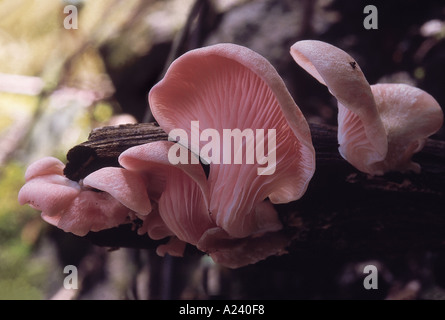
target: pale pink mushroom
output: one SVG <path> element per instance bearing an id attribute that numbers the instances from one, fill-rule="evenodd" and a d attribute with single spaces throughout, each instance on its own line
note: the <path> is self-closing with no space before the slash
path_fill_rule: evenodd
<path id="1" fill-rule="evenodd" d="M 145 184 L 138 175 L 119 168 L 105 168 L 95 172 L 85 178 L 83 182 L 79 183 L 70 180 L 63 176 L 63 163 L 59 160 L 51 157 L 47 157 L 37 161 L 29 166 L 25 175 L 26 182 L 19 192 L 18 199 L 20 204 L 28 203 L 32 207 L 42 212 L 42 219 L 68 232 L 83 236 L 90 231 L 98 231 L 114 227 L 127 222 L 129 214 L 133 212 L 138 215 L 145 216 L 151 211 L 151 206 L 147 195 L 142 193 L 135 195 L 130 190 L 139 189 Z"/>
<path id="2" fill-rule="evenodd" d="M 238 267 L 264 259 L 271 255 L 282 254 L 290 240 L 276 231 L 283 229 L 278 215 L 271 203 L 284 203 L 299 199 L 305 191 L 315 169 L 315 157 L 308 125 L 274 68 L 262 57 L 246 48 L 230 44 L 222 44 L 188 52 L 176 60 L 170 67 L 164 79 L 150 91 L 149 98 L 151 109 L 160 126 L 167 132 L 179 128 L 191 134 L 192 121 L 199 121 L 200 133 L 207 129 L 213 129 L 223 135 L 223 129 L 274 129 L 276 133 L 276 145 L 273 150 L 276 154 L 276 165 L 269 175 L 260 175 L 258 168 L 265 163 L 241 164 L 211 163 L 208 180 L 196 158 L 188 149 L 172 142 L 156 142 L 134 147 L 123 152 L 119 158 L 119 163 L 127 170 L 140 174 L 149 186 L 155 181 L 156 188 L 148 194 L 157 207 L 144 221 L 141 231 L 147 231 L 151 237 L 173 236 L 170 242 L 157 249 L 159 254 L 167 253 L 177 255 L 183 247 L 180 242 L 193 244 L 222 264 L 231 267 Z M 180 153 L 186 151 L 188 163 L 172 164 L 169 154 L 173 147 Z M 187 147 L 197 154 L 204 144 L 200 141 Z M 220 146 L 219 153 L 222 157 L 229 151 L 235 154 L 239 149 L 227 150 L 227 146 Z M 262 135 L 261 143 L 268 146 L 268 136 Z M 246 139 L 244 146 L 250 142 Z"/>
<path id="3" fill-rule="evenodd" d="M 207 251 L 214 261 L 230 268 L 237 268 L 260 261 L 270 256 L 279 256 L 287 253 L 286 247 L 289 245 L 290 238 L 281 232 L 272 232 L 240 239 L 234 239 L 225 234 L 223 230 L 219 228 L 209 229 L 203 236 L 198 246 L 202 251 Z"/>
<path id="4" fill-rule="evenodd" d="M 158 246 L 156 250 L 156 253 L 160 256 L 164 257 L 166 253 L 167 254 L 172 255 L 170 256 L 182 257 L 187 243 L 180 240 L 176 237 L 171 237 L 168 242 L 167 244 L 163 244 Z"/>
<path id="5" fill-rule="evenodd" d="M 155 208 L 145 219 L 139 233 L 147 232 L 152 239 L 159 239 L 170 237 L 168 243 L 158 246 L 157 253 L 162 256 L 167 253 L 176 256 L 181 256 L 187 243 L 194 245 L 199 249 L 207 253 L 216 261 L 227 267 L 235 268 L 260 261 L 272 255 L 279 255 L 286 252 L 285 248 L 289 243 L 289 238 L 278 232 L 267 232 L 259 233 L 243 238 L 236 238 L 231 236 L 214 222 L 208 208 L 208 182 L 200 164 L 172 165 L 168 158 L 168 151 L 174 143 L 165 141 L 159 141 L 130 148 L 121 154 L 119 161 L 123 167 L 142 176 L 144 180 L 150 183 L 150 177 L 157 175 L 163 176 L 165 180 L 155 179 L 158 183 L 160 198 L 153 198 Z M 271 203 L 266 200 L 256 205 L 255 209 L 257 218 L 266 217 L 272 213 L 277 214 Z M 263 221 L 257 221 L 260 226 L 268 223 Z M 134 188 L 134 194 L 140 191 Z M 195 156 L 189 153 L 190 158 Z"/>
<path id="6" fill-rule="evenodd" d="M 146 183 L 139 175 L 121 168 L 109 167 L 105 167 L 93 172 L 83 179 L 83 186 L 96 189 L 109 193 L 114 198 L 140 216 L 145 216 L 152 211 L 151 204 L 148 195 L 144 190 Z M 137 193 L 132 192 L 135 190 L 142 190 Z"/>
<path id="7" fill-rule="evenodd" d="M 157 202 L 159 215 L 166 227 L 165 228 L 159 219 L 153 225 L 148 219 L 147 224 L 143 226 L 151 237 L 160 239 L 167 236 L 174 235 L 182 241 L 196 245 L 204 232 L 214 226 L 208 211 L 208 188 L 205 174 L 200 164 L 179 165 L 173 166 L 168 160 L 168 150 L 175 143 L 166 141 L 160 141 L 133 147 L 123 152 L 119 158 L 120 164 L 130 172 L 138 173 L 150 184 L 152 175 L 161 175 L 165 179 L 158 185 L 159 197 L 151 198 Z M 138 193 L 139 189 L 134 189 L 133 193 Z M 160 179 L 155 180 L 159 183 Z"/>
<path id="8" fill-rule="evenodd" d="M 386 157 L 382 162 L 378 162 L 373 165 L 373 172 L 384 172 L 393 170 L 402 171 L 412 171 L 419 173 L 421 168 L 419 164 L 411 161 L 412 155 L 420 151 L 423 147 L 428 137 L 437 132 L 441 127 L 443 123 L 443 113 L 440 106 L 434 98 L 429 94 L 422 90 L 412 86 L 404 84 L 376 84 L 371 86 L 381 119 L 388 135 L 388 153 Z"/>
<path id="9" fill-rule="evenodd" d="M 265 211 L 258 215 L 255 207 L 268 197 L 272 203 L 285 203 L 299 199 L 304 194 L 315 169 L 315 155 L 307 122 L 289 93 L 283 81 L 271 64 L 263 57 L 247 48 L 232 44 L 220 44 L 189 51 L 172 63 L 163 80 L 153 87 L 149 94 L 149 101 L 152 113 L 162 128 L 168 133 L 177 128 L 185 130 L 190 138 L 192 132 L 191 121 L 199 121 L 199 134 L 208 129 L 216 129 L 222 137 L 224 129 L 254 130 L 263 129 L 276 129 L 276 163 L 269 175 L 258 175 L 258 169 L 264 166 L 258 163 L 247 164 L 245 160 L 242 164 L 210 163 L 209 184 L 209 210 L 217 226 L 225 230 L 230 236 L 240 238 L 263 232 L 280 230 L 282 226 L 275 211 Z M 190 149 L 196 153 L 206 145 L 206 141 L 199 141 L 198 146 L 191 140 Z M 244 152 L 240 149 L 234 150 L 224 149 L 222 143 L 219 151 L 222 160 L 226 152 Z M 267 146 L 269 140 L 265 133 L 263 144 Z M 252 141 L 246 141 L 244 146 Z"/>
<path id="10" fill-rule="evenodd" d="M 291 47 L 290 52 L 295 61 L 304 69 L 321 83 L 327 86 L 332 95 L 338 100 L 338 138 L 340 154 L 350 163 L 361 171 L 375 175 L 381 175 L 389 171 L 402 171 L 413 170 L 418 172 L 421 167 L 410 161 L 412 155 L 421 149 L 427 137 L 436 132 L 441 126 L 443 119 L 443 114 L 439 105 L 430 95 L 419 89 L 407 85 L 385 84 L 370 86 L 357 63 L 349 54 L 334 46 L 324 42 L 313 40 L 298 41 Z"/>
<path id="11" fill-rule="evenodd" d="M 124 168 L 104 168 L 92 173 L 78 184 L 62 176 L 63 164 L 54 162 L 50 165 L 40 163 L 30 167 L 28 174 L 31 178 L 22 189 L 19 198 L 21 203 L 29 203 L 42 211 L 46 220 L 68 231 L 80 234 L 123 223 L 135 217 L 142 219 L 143 223 L 138 233 L 147 233 L 153 239 L 169 238 L 169 242 L 158 247 L 158 254 L 181 255 L 187 242 L 211 255 L 217 262 L 230 267 L 238 267 L 257 262 L 270 256 L 284 253 L 290 239 L 279 232 L 282 228 L 282 224 L 272 203 L 285 203 L 299 199 L 304 194 L 315 170 L 315 155 L 308 124 L 274 68 L 261 56 L 246 48 L 231 44 L 221 44 L 188 52 L 172 64 L 163 80 L 150 91 L 149 100 L 154 115 L 162 128 L 168 132 L 179 127 L 190 133 L 192 120 L 200 121 L 201 131 L 212 128 L 221 134 L 226 129 L 252 130 L 264 150 L 256 145 L 256 163 L 243 162 L 239 164 L 211 163 L 208 180 L 199 161 L 189 150 L 173 142 L 159 141 L 131 148 L 120 154 L 119 163 Z M 221 145 L 219 150 L 212 150 L 211 156 L 232 153 L 235 158 L 250 141 L 246 138 L 242 144 L 231 149 Z M 191 163 L 173 164 L 168 156 L 172 148 L 186 154 Z M 265 168 L 266 152 L 275 154 L 273 163 Z M 203 143 L 189 145 L 192 151 L 199 150 Z M 272 130 L 274 135 L 256 133 L 256 130 Z M 44 184 L 49 188 L 39 189 Z"/>

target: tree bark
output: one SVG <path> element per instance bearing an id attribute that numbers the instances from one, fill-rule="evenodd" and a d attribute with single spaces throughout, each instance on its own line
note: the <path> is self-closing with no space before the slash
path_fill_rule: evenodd
<path id="1" fill-rule="evenodd" d="M 380 177 L 371 176 L 360 172 L 350 165 L 338 153 L 337 128 L 318 124 L 310 124 L 313 142 L 316 152 L 317 169 L 306 193 L 300 200 L 285 204 L 275 206 L 285 227 L 282 232 L 291 233 L 294 240 L 289 248 L 290 252 L 322 252 L 362 256 L 375 256 L 401 254 L 418 250 L 439 250 L 445 247 L 445 199 L 444 195 L 445 177 L 445 141 L 428 140 L 423 150 L 414 156 L 414 160 L 422 166 L 421 174 L 409 173 L 389 173 Z M 67 154 L 67 163 L 64 174 L 69 178 L 78 181 L 97 169 L 107 166 L 119 166 L 117 159 L 120 153 L 131 147 L 142 144 L 167 139 L 167 135 L 157 125 L 144 123 L 96 129 L 90 135 L 88 141 L 74 147 Z M 154 248 L 162 242 L 152 240 L 145 236 L 138 236 L 128 224 L 117 228 L 88 234 L 87 237 L 95 244 L 113 247 L 127 247 Z"/>

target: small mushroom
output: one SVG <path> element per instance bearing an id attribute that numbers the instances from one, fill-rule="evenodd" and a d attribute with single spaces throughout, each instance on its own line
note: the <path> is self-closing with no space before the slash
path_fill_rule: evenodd
<path id="1" fill-rule="evenodd" d="M 399 171 L 412 171 L 419 173 L 421 169 L 419 164 L 411 161 L 412 155 L 418 152 L 423 148 L 427 138 L 437 132 L 441 127 L 443 123 L 443 113 L 440 106 L 434 98 L 426 92 L 418 88 L 404 84 L 376 84 L 371 86 L 379 113 L 387 133 L 388 137 L 388 152 L 386 157 L 383 161 L 375 163 L 372 167 L 374 172 Z"/>
<path id="2" fill-rule="evenodd" d="M 143 216 L 147 215 L 151 210 L 150 202 L 147 196 L 142 193 L 132 194 L 130 190 L 139 189 L 144 183 L 138 175 L 119 168 L 105 168 L 88 175 L 81 184 L 63 177 L 64 164 L 59 160 L 51 157 L 46 157 L 30 165 L 25 174 L 26 183 L 19 192 L 18 199 L 20 204 L 28 203 L 32 207 L 42 212 L 42 218 L 49 223 L 54 225 L 67 232 L 71 232 L 81 236 L 85 235 L 90 231 L 98 231 L 117 226 L 126 222 L 130 213 L 139 214 Z M 136 211 L 134 213 L 129 207 Z"/>
<path id="3" fill-rule="evenodd" d="M 332 95 L 338 100 L 338 132 L 339 152 L 345 159 L 360 171 L 375 175 L 381 175 L 389 171 L 403 171 L 411 170 L 419 172 L 420 166 L 410 161 L 412 155 L 423 147 L 425 140 L 439 129 L 443 121 L 443 113 L 437 102 L 427 93 L 419 89 L 407 85 L 385 84 L 370 86 L 356 61 L 348 54 L 342 50 L 325 42 L 313 40 L 298 41 L 291 47 L 290 52 L 295 61 L 304 69 L 321 83 L 327 86 Z"/>

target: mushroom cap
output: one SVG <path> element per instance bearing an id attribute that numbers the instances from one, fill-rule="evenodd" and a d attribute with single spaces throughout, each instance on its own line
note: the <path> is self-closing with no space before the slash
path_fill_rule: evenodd
<path id="1" fill-rule="evenodd" d="M 66 232 L 70 232 L 79 236 L 84 236 L 91 231 L 95 232 L 115 227 L 129 222 L 127 219 L 131 211 L 107 193 L 103 192 L 87 191 L 81 191 L 77 197 L 71 202 L 67 202 L 64 209 L 54 215 L 49 215 L 44 211 L 42 211 L 42 218 L 47 222 L 58 227 Z"/>
<path id="2" fill-rule="evenodd" d="M 149 236 L 155 240 L 170 237 L 169 243 L 158 246 L 156 253 L 162 256 L 166 253 L 176 256 L 181 256 L 187 243 L 195 245 L 201 250 L 209 254 L 219 263 L 225 266 L 234 268 L 257 262 L 270 256 L 284 253 L 289 241 L 284 235 L 270 233 L 266 235 L 266 240 L 262 240 L 263 234 L 254 234 L 250 237 L 242 239 L 232 237 L 220 227 L 216 225 L 208 211 L 207 202 L 204 195 L 209 193 L 206 178 L 200 164 L 185 164 L 172 165 L 168 159 L 168 150 L 175 143 L 164 141 L 159 141 L 131 148 L 122 153 L 119 159 L 121 165 L 132 172 L 151 177 L 151 172 L 154 171 L 165 176 L 165 180 L 159 186 L 162 190 L 158 191 L 159 197 L 153 211 L 148 216 L 144 217 L 143 225 L 138 233 L 148 232 Z M 268 228 L 270 223 L 268 217 L 278 215 L 270 202 L 266 200 L 257 204 L 255 208 L 258 226 Z M 189 152 L 189 156 L 194 156 L 183 147 L 179 147 Z M 147 183 L 151 182 L 147 179 Z"/>
<path id="3" fill-rule="evenodd" d="M 45 157 L 32 163 L 27 169 L 25 173 L 25 181 L 28 181 L 38 176 L 50 175 L 52 174 L 59 175 L 63 175 L 63 170 L 65 166 L 59 159 L 52 157 Z"/>
<path id="4" fill-rule="evenodd" d="M 174 142 L 164 141 L 160 141 L 136 146 L 128 149 L 121 154 L 119 158 L 120 164 L 129 171 L 150 175 L 152 171 L 163 175 L 165 178 L 164 184 L 160 185 L 158 204 L 159 215 L 167 228 L 163 228 L 159 220 L 155 220 L 156 223 L 151 226 L 147 225 L 149 235 L 152 234 L 159 239 L 165 231 L 165 236 L 170 235 L 169 230 L 181 240 L 192 244 L 196 244 L 204 232 L 210 227 L 214 226 L 208 212 L 208 190 L 206 176 L 200 164 L 184 164 L 172 165 L 168 158 L 168 154 L 169 148 L 173 146 Z"/>
<path id="5" fill-rule="evenodd" d="M 27 203 L 32 207 L 38 210 L 42 211 L 42 218 L 49 223 L 54 225 L 67 232 L 71 232 L 77 235 L 83 236 L 90 231 L 98 231 L 117 226 L 126 222 L 127 216 L 132 211 L 123 205 L 109 194 L 105 192 L 98 192 L 86 189 L 76 182 L 68 179 L 63 176 L 63 164 L 57 159 L 48 157 L 37 161 L 30 165 L 25 174 L 26 182 L 19 192 L 18 196 L 18 200 L 21 205 Z"/>
<path id="6" fill-rule="evenodd" d="M 206 231 L 198 244 L 199 249 L 208 253 L 214 261 L 229 268 L 237 268 L 256 263 L 271 256 L 278 256 L 287 253 L 286 249 L 289 245 L 291 240 L 289 236 L 282 232 L 268 232 L 257 236 L 253 236 L 241 239 L 235 239 L 227 234 L 223 229 L 217 227 Z"/>
<path id="7" fill-rule="evenodd" d="M 234 237 L 244 237 L 261 230 L 256 221 L 268 220 L 267 230 L 275 230 L 282 227 L 278 217 L 272 213 L 265 219 L 255 217 L 255 206 L 268 197 L 272 203 L 286 203 L 298 199 L 304 194 L 315 169 L 315 154 L 308 125 L 302 113 L 290 95 L 283 81 L 271 64 L 263 57 L 248 48 L 232 44 L 220 44 L 193 50 L 186 53 L 172 63 L 163 80 L 153 87 L 149 94 L 149 103 L 155 119 L 166 132 L 179 128 L 185 130 L 190 138 L 192 121 L 199 121 L 200 133 L 207 129 L 216 129 L 222 138 L 224 129 L 238 129 L 242 132 L 245 130 L 276 129 L 276 166 L 272 175 L 258 175 L 258 169 L 264 166 L 258 163 L 246 164 L 210 163 L 209 183 L 210 187 L 210 203 L 209 208 L 216 223 Z M 191 141 L 191 151 L 199 150 L 208 143 L 200 140 L 198 146 Z M 222 157 L 227 150 L 221 144 L 219 152 Z M 265 132 L 264 146 L 268 144 L 268 136 Z M 233 149 L 232 154 L 244 151 Z"/>
<path id="8" fill-rule="evenodd" d="M 160 215 L 157 206 L 157 202 L 155 209 L 148 215 L 143 218 L 143 222 L 142 226 L 136 231 L 140 235 L 147 233 L 151 239 L 155 240 L 159 240 L 167 237 L 174 236 L 174 234 L 168 227 Z"/>
<path id="9" fill-rule="evenodd" d="M 375 103 L 371 88 L 357 62 L 348 54 L 342 50 L 325 42 L 314 40 L 304 40 L 295 43 L 290 50 L 291 55 L 298 64 L 321 83 L 327 86 L 332 95 L 338 100 L 338 140 L 340 145 L 339 150 L 342 156 L 361 171 L 370 172 L 369 166 L 373 163 L 384 159 L 387 152 L 387 140 L 386 133 Z"/>
<path id="10" fill-rule="evenodd" d="M 83 181 L 83 185 L 109 193 L 114 198 L 127 207 L 140 215 L 147 215 L 152 209 L 149 197 L 148 197 L 145 186 L 145 182 L 140 175 L 134 174 L 136 173 L 121 168 L 109 167 L 105 167 L 91 173 Z"/>
<path id="11" fill-rule="evenodd" d="M 48 215 L 52 215 L 56 214 L 64 208 L 67 202 L 71 202 L 79 194 L 81 189 L 79 184 L 64 177 L 63 172 L 64 164 L 59 160 L 52 157 L 46 157 L 32 163 L 27 169 L 25 173 L 25 177 L 26 183 L 20 190 L 18 194 L 18 200 L 21 205 L 28 203 L 31 207 L 37 210 L 43 211 Z"/>
<path id="12" fill-rule="evenodd" d="M 156 252 L 158 255 L 164 257 L 166 253 L 167 253 L 172 256 L 178 257 L 182 257 L 186 246 L 186 242 L 182 241 L 176 237 L 171 237 L 168 242 L 168 243 L 160 245 L 157 247 Z"/>
<path id="13" fill-rule="evenodd" d="M 38 176 L 29 180 L 25 184 L 20 190 L 18 194 L 18 200 L 21 205 L 28 204 L 33 208 L 37 210 L 42 211 L 47 215 L 51 216 L 60 213 L 66 206 L 66 204 L 72 202 L 79 194 L 81 190 L 80 186 L 75 182 L 68 179 L 62 176 L 54 174 Z"/>
<path id="14" fill-rule="evenodd" d="M 269 257 L 275 255 L 280 255 L 287 253 L 286 248 L 290 245 L 291 237 L 283 232 L 269 232 L 254 234 L 248 237 L 241 239 L 232 237 L 224 230 L 219 226 L 214 228 L 209 228 L 202 236 L 196 247 L 205 252 L 211 256 L 214 261 L 227 267 L 232 268 L 237 268 L 256 263 Z M 265 200 L 257 205 L 256 211 L 264 211 L 276 212 L 269 200 Z M 259 216 L 262 216 L 261 212 Z"/>
<path id="15" fill-rule="evenodd" d="M 437 101 L 428 93 L 418 88 L 405 84 L 377 84 L 371 86 L 378 110 L 388 136 L 388 153 L 385 160 L 373 164 L 373 171 L 382 173 L 389 171 L 411 171 L 420 172 L 420 166 L 416 163 L 412 162 L 411 158 L 413 154 L 420 151 L 423 147 L 427 138 L 437 132 L 443 124 L 443 112 Z"/>

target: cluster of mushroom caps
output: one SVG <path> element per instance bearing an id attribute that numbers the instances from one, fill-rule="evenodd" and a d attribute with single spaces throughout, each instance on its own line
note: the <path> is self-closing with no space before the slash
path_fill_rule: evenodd
<path id="1" fill-rule="evenodd" d="M 235 268 L 258 262 L 270 256 L 284 254 L 290 240 L 281 231 L 283 226 L 273 205 L 297 200 L 303 196 L 315 171 L 315 153 L 308 124 L 274 67 L 263 57 L 247 48 L 233 44 L 219 44 L 187 52 L 172 63 L 164 78 L 149 92 L 149 102 L 152 113 L 162 129 L 168 133 L 175 128 L 181 128 L 190 134 L 190 121 L 199 121 L 201 131 L 210 128 L 221 131 L 228 128 L 276 129 L 276 167 L 273 175 L 257 175 L 258 164 L 228 164 L 210 163 L 208 177 L 199 163 L 173 165 L 168 158 L 168 150 L 175 142 L 159 141 L 133 147 L 123 152 L 118 159 L 121 167 L 107 167 L 97 170 L 78 182 L 67 179 L 63 174 L 64 164 L 55 158 L 47 157 L 30 165 L 25 176 L 26 182 L 19 193 L 19 201 L 41 211 L 44 220 L 66 231 L 82 236 L 91 231 L 100 231 L 139 219 L 143 222 L 137 232 L 156 240 L 169 238 L 168 242 L 157 247 L 157 254 L 181 256 L 187 243 L 212 256 L 214 261 L 230 268 Z M 345 159 L 360 171 L 374 175 L 381 175 L 389 171 L 419 171 L 421 166 L 411 161 L 411 156 L 422 148 L 427 138 L 442 127 L 443 112 L 433 97 L 420 89 L 404 84 L 378 84 L 370 86 L 357 63 L 341 49 L 320 41 L 306 40 L 293 44 L 290 52 L 295 61 L 321 83 L 325 84 L 338 101 L 338 133 L 339 151 Z M 197 156 L 187 150 L 190 158 Z"/>

